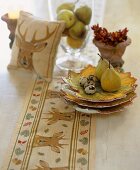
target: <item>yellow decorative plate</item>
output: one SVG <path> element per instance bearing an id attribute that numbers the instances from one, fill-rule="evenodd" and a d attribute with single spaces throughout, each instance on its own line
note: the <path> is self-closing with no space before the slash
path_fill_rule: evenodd
<path id="1" fill-rule="evenodd" d="M 121 112 L 125 110 L 125 108 L 131 104 L 131 102 L 126 102 L 126 103 L 113 107 L 105 108 L 101 109 L 97 109 L 93 108 L 95 109 L 86 107 L 81 107 L 77 105 L 74 106 L 75 110 L 77 110 L 77 111 L 89 114 L 105 114 L 103 115 L 108 114 L 109 114 Z"/>
<path id="2" fill-rule="evenodd" d="M 121 79 L 121 89 L 115 92 L 106 92 L 101 88 L 100 83 L 96 84 L 96 93 L 92 95 L 87 95 L 84 91 L 79 82 L 81 77 L 87 77 L 90 75 L 95 75 L 95 69 L 97 69 L 93 66 L 89 65 L 87 67 L 83 69 L 80 73 L 72 72 L 74 71 L 69 71 L 68 76 L 67 78 L 62 78 L 65 83 L 63 85 L 61 91 L 61 96 L 63 97 L 65 101 L 71 103 L 75 109 L 76 110 L 80 112 L 91 114 L 97 114 L 95 113 L 104 114 L 109 114 L 123 111 L 126 107 L 132 103 L 132 101 L 136 96 L 135 90 L 137 85 L 136 84 L 136 78 L 132 77 L 130 72 L 123 73 L 119 72 Z"/>
<path id="3" fill-rule="evenodd" d="M 127 95 L 128 94 L 134 91 L 137 85 L 135 84 L 136 80 L 136 78 L 132 77 L 130 72 L 124 73 L 119 73 L 121 78 L 121 88 L 117 92 L 113 92 L 111 93 L 103 91 L 103 90 L 100 85 L 100 83 L 98 87 L 96 87 L 96 93 L 92 95 L 87 95 L 84 91 L 82 87 L 81 87 L 79 83 L 80 79 L 80 77 L 87 77 L 90 75 L 94 75 L 95 73 L 95 67 L 91 65 L 88 65 L 87 67 L 83 69 L 80 73 L 72 72 L 74 71 L 69 71 L 68 76 L 67 78 L 63 78 L 64 82 L 69 85 L 73 92 L 73 96 L 77 99 L 93 102 L 109 102 L 120 99 L 125 98 Z"/>
<path id="4" fill-rule="evenodd" d="M 80 106 L 92 108 L 105 108 L 117 106 L 125 103 L 130 102 L 136 97 L 136 93 L 134 92 L 130 92 L 132 93 L 127 94 L 125 98 L 120 99 L 109 102 L 93 102 L 82 100 L 75 98 L 76 97 L 69 93 L 66 93 L 64 89 L 62 87 L 61 94 L 65 100 L 66 100 Z"/>

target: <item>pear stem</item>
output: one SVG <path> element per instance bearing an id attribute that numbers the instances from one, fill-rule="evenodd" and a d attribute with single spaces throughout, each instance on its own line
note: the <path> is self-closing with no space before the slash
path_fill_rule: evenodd
<path id="1" fill-rule="evenodd" d="M 98 52 L 98 54 L 103 61 L 103 58 Z"/>

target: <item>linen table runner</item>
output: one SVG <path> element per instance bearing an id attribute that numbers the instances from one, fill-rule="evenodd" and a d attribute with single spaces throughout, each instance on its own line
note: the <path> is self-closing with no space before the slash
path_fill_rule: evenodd
<path id="1" fill-rule="evenodd" d="M 25 106 L 21 114 L 20 120 L 17 124 L 17 128 L 10 146 L 9 152 L 3 165 L 2 170 L 67 170 L 94 170 L 95 152 L 95 118 L 93 115 L 89 115 L 82 113 L 77 112 L 67 103 L 61 98 L 60 99 L 59 91 L 63 82 L 60 78 L 55 79 L 50 83 L 48 83 L 43 80 L 39 78 L 36 78 L 33 83 L 27 97 Z"/>

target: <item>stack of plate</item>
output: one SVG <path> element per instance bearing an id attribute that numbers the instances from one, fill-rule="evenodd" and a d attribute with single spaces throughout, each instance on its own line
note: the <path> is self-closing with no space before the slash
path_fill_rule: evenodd
<path id="1" fill-rule="evenodd" d="M 132 77 L 130 72 L 120 73 L 122 72 L 119 73 L 121 78 L 121 87 L 118 91 L 114 92 L 105 92 L 101 87 L 99 82 L 96 88 L 96 93 L 92 95 L 89 95 L 85 93 L 83 89 L 80 85 L 79 82 L 81 77 L 88 77 L 89 75 L 93 75 L 95 74 L 95 70 L 96 68 L 90 65 L 87 66 L 87 67 L 83 69 L 80 73 L 72 72 L 74 71 L 69 71 L 68 76 L 67 78 L 63 78 L 64 83 L 61 90 L 61 95 L 67 102 L 71 103 L 76 110 L 82 112 L 92 114 L 94 113 L 107 114 L 123 111 L 124 110 L 126 106 L 131 105 L 132 101 L 136 96 L 135 90 L 137 86 L 136 83 L 136 78 Z"/>

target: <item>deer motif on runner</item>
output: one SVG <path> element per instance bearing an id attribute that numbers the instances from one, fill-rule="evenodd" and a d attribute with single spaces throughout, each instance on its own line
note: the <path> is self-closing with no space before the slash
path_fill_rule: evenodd
<path id="1" fill-rule="evenodd" d="M 57 28 L 57 27 L 51 32 L 49 32 L 49 29 L 47 25 L 46 28 L 46 33 L 45 37 L 44 37 L 40 39 L 36 39 L 36 37 L 37 31 L 34 32 L 32 39 L 30 42 L 26 41 L 26 37 L 28 30 L 28 28 L 26 29 L 24 34 L 21 33 L 21 26 L 23 25 L 24 21 L 20 23 L 17 29 L 20 36 L 16 35 L 16 44 L 19 48 L 18 63 L 23 67 L 27 69 L 33 69 L 32 58 L 34 52 L 39 52 L 43 50 L 47 45 L 48 44 L 47 41 L 55 32 Z"/>
<path id="2" fill-rule="evenodd" d="M 64 132 L 57 132 L 59 133 L 54 133 L 52 137 L 47 137 L 36 135 L 33 143 L 33 147 L 39 147 L 50 146 L 52 151 L 59 153 L 60 153 L 60 148 L 64 148 L 61 146 L 66 145 L 68 144 L 60 144 L 59 141 L 63 139 L 64 141 L 65 139 L 63 133 Z"/>
<path id="3" fill-rule="evenodd" d="M 48 121 L 48 123 L 46 124 L 51 125 L 55 123 L 60 120 L 68 121 L 72 121 L 74 119 L 74 115 L 73 112 L 67 113 L 63 113 L 59 112 L 56 108 L 53 108 L 51 112 L 47 113 L 43 113 L 46 114 L 50 114 L 53 116 L 50 118 L 41 118 L 43 119 L 47 119 Z"/>
<path id="4" fill-rule="evenodd" d="M 48 163 L 45 161 L 41 160 L 39 161 L 40 165 L 41 166 L 35 166 L 38 168 L 35 169 L 31 169 L 34 170 L 68 170 L 68 167 L 60 167 L 50 168 Z"/>
<path id="5" fill-rule="evenodd" d="M 61 92 L 57 91 L 48 90 L 47 95 L 47 97 L 45 97 L 50 99 L 51 98 L 60 98 L 60 93 Z"/>

